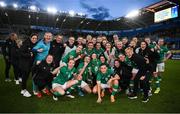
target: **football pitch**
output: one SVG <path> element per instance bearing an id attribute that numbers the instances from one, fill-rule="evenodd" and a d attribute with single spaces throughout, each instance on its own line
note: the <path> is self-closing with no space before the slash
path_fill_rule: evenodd
<path id="1" fill-rule="evenodd" d="M 147 103 L 141 103 L 141 94 L 139 94 L 137 100 L 132 100 L 128 99 L 126 95 L 121 92 L 116 95 L 116 102 L 111 104 L 110 99 L 110 94 L 106 93 L 101 104 L 96 104 L 97 95 L 91 94 L 87 94 L 83 97 L 78 96 L 76 92 L 74 94 L 76 98 L 72 99 L 65 97 L 64 96 L 60 97 L 58 101 L 54 101 L 51 96 L 44 95 L 40 100 L 35 96 L 28 98 L 23 97 L 20 93 L 20 85 L 15 85 L 14 81 L 9 82 L 5 82 L 4 70 L 5 68 L 4 61 L 1 55 L 0 57 L 0 112 L 3 113 L 7 112 L 11 113 L 15 113 L 19 112 L 24 113 L 48 113 L 46 112 L 53 113 L 73 113 L 71 112 L 78 113 L 127 113 L 125 112 L 132 113 L 130 112 L 144 113 L 149 112 L 154 113 L 160 113 L 167 112 L 165 113 L 176 112 L 180 112 L 180 60 L 170 60 L 166 62 L 166 70 L 163 76 L 161 83 L 161 90 L 159 94 L 154 94 L 150 97 L 150 101 Z M 28 81 L 28 89 L 32 94 L 31 76 Z M 14 80 L 12 69 L 10 75 L 12 80 Z"/>

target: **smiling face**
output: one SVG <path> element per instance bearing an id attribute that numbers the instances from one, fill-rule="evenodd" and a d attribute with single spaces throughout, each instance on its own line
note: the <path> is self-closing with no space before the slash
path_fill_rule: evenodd
<path id="1" fill-rule="evenodd" d="M 158 41 L 158 45 L 163 46 L 164 44 L 164 40 L 163 39 L 159 39 Z"/>
<path id="2" fill-rule="evenodd" d="M 122 49 L 123 45 L 124 44 L 120 41 L 116 43 L 116 47 L 119 49 Z"/>
<path id="3" fill-rule="evenodd" d="M 107 69 L 107 66 L 106 65 L 102 65 L 100 68 L 100 70 L 103 74 L 106 73 Z"/>
<path id="4" fill-rule="evenodd" d="M 79 43 L 77 44 L 82 44 L 83 40 L 83 38 L 82 37 L 78 37 L 77 42 Z"/>
<path id="5" fill-rule="evenodd" d="M 128 39 L 127 38 L 123 38 L 122 41 L 123 44 L 127 44 L 128 43 Z"/>
<path id="6" fill-rule="evenodd" d="M 133 53 L 133 49 L 131 48 L 127 48 L 125 51 L 127 57 L 130 58 L 132 57 Z"/>
<path id="7" fill-rule="evenodd" d="M 89 63 L 91 59 L 89 56 L 86 56 L 84 59 L 85 62 Z"/>
<path id="8" fill-rule="evenodd" d="M 100 49 L 101 47 L 101 43 L 96 43 L 96 49 Z"/>
<path id="9" fill-rule="evenodd" d="M 100 61 L 103 63 L 105 63 L 105 59 L 106 60 L 104 56 L 100 56 Z"/>
<path id="10" fill-rule="evenodd" d="M 69 37 L 69 40 L 68 41 L 70 45 L 73 45 L 75 41 L 75 38 L 73 37 Z"/>
<path id="11" fill-rule="evenodd" d="M 121 54 L 120 56 L 119 54 L 119 60 L 122 62 L 126 61 L 125 60 L 125 55 Z"/>
<path id="12" fill-rule="evenodd" d="M 75 61 L 71 59 L 72 60 L 69 60 L 68 64 L 68 68 L 71 69 L 74 67 L 75 63 Z"/>
<path id="13" fill-rule="evenodd" d="M 56 41 L 57 43 L 61 43 L 63 39 L 63 36 L 59 35 L 57 36 L 56 37 Z"/>
<path id="14" fill-rule="evenodd" d="M 92 59 L 96 59 L 97 57 L 98 56 L 94 53 L 91 55 Z"/>
<path id="15" fill-rule="evenodd" d="M 82 45 L 78 45 L 78 47 L 76 49 L 76 53 L 80 53 L 82 51 L 83 47 Z"/>
<path id="16" fill-rule="evenodd" d="M 36 43 L 38 39 L 37 35 L 33 35 L 30 40 L 31 40 L 31 41 L 34 45 Z"/>
<path id="17" fill-rule="evenodd" d="M 120 62 L 117 60 L 115 61 L 114 62 L 114 66 L 118 68 L 120 66 Z"/>
<path id="18" fill-rule="evenodd" d="M 140 47 L 143 51 L 147 46 L 145 42 L 141 42 L 141 43 Z"/>
<path id="19" fill-rule="evenodd" d="M 148 36 L 146 39 L 145 37 L 145 42 L 148 44 L 152 43 L 151 42 L 150 38 Z"/>
<path id="20" fill-rule="evenodd" d="M 105 46 L 107 51 L 110 51 L 111 49 L 111 44 L 110 43 L 106 43 L 106 45 Z"/>
<path id="21" fill-rule="evenodd" d="M 46 34 L 45 32 L 44 39 L 46 43 L 47 41 L 47 43 L 51 41 L 52 39 L 52 33 L 48 32 Z"/>
<path id="22" fill-rule="evenodd" d="M 91 42 L 89 42 L 88 45 L 88 49 L 91 50 L 94 48 L 94 44 Z"/>
<path id="23" fill-rule="evenodd" d="M 48 55 L 46 58 L 46 62 L 49 64 L 51 64 L 53 61 L 53 56 L 52 55 Z"/>

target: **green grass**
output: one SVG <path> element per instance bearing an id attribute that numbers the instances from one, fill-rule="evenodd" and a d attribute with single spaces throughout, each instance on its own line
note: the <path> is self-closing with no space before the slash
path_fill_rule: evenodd
<path id="1" fill-rule="evenodd" d="M 112 112 L 136 112 L 140 113 L 151 112 L 156 112 L 160 113 L 164 112 L 168 113 L 169 112 L 180 112 L 180 92 L 179 88 L 180 76 L 180 61 L 176 60 L 169 60 L 166 64 L 166 71 L 163 76 L 162 84 L 161 85 L 161 91 L 158 95 L 153 95 L 148 103 L 142 103 L 140 97 L 136 100 L 132 100 L 128 99 L 126 95 L 119 93 L 117 97 L 115 98 L 117 99 L 115 103 L 111 103 L 109 97 L 109 95 L 106 95 L 104 99 L 103 97 L 103 103 L 101 104 L 96 104 L 97 96 L 92 94 L 87 94 L 83 97 L 80 97 L 76 95 L 76 99 L 71 99 L 64 97 L 59 98 L 59 101 L 55 102 L 52 98 L 52 97 L 47 96 L 43 96 L 43 98 L 39 99 L 34 96 L 30 98 L 26 98 L 21 95 L 20 94 L 20 86 L 15 85 L 15 81 L 9 82 L 11 83 L 4 82 L 4 61 L 2 57 L 0 57 L 0 71 L 1 69 L 0 76 L 0 112 L 37 112 L 41 113 L 50 112 L 77 112 L 75 113 L 82 112 L 103 112 L 107 113 Z M 31 77 L 28 82 L 28 90 L 32 90 L 31 83 Z M 11 79 L 14 79 L 13 74 L 11 70 Z"/>

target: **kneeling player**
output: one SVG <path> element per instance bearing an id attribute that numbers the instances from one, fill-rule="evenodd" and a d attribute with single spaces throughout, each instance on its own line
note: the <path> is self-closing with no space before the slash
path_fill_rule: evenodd
<path id="1" fill-rule="evenodd" d="M 97 83 L 94 87 L 93 89 L 93 93 L 96 93 L 94 94 L 98 93 L 98 96 L 97 103 L 101 103 L 102 102 L 102 98 L 100 98 L 104 96 L 104 90 L 105 88 L 109 88 L 112 87 L 113 89 L 111 96 L 111 102 L 115 102 L 115 101 L 114 97 L 117 92 L 118 92 L 119 84 L 118 80 L 120 79 L 118 75 L 114 75 L 116 76 L 112 77 L 113 72 L 112 74 L 112 70 L 108 69 L 109 68 L 105 65 L 107 64 L 101 64 L 100 68 L 100 72 L 97 75 Z"/>
<path id="2" fill-rule="evenodd" d="M 53 97 L 54 100 L 58 100 L 58 98 L 56 97 L 64 95 L 66 90 L 70 93 L 79 83 L 82 77 L 79 74 L 76 79 L 73 79 L 73 75 L 75 75 L 75 69 L 74 67 L 75 61 L 71 59 L 68 61 L 68 65 L 66 66 L 61 67 L 60 70 L 60 71 L 56 78 L 52 81 L 52 87 L 54 96 Z"/>

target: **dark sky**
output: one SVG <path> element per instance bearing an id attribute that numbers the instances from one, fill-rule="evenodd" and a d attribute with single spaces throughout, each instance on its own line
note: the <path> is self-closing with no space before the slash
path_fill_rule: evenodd
<path id="1" fill-rule="evenodd" d="M 8 3 L 12 2 L 16 2 L 26 4 L 27 2 L 28 6 L 30 4 L 36 4 L 40 5 L 43 9 L 47 9 L 47 7 L 54 7 L 59 10 L 66 11 L 72 10 L 76 12 L 80 13 L 80 12 L 85 14 L 88 15 L 89 18 L 92 18 L 102 20 L 108 20 L 124 16 L 130 11 L 140 9 L 146 6 L 150 5 L 159 1 L 162 1 L 160 0 L 4 0 L 8 2 Z"/>

